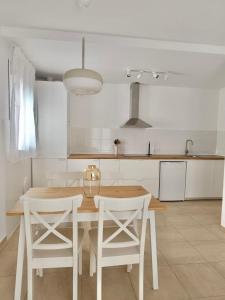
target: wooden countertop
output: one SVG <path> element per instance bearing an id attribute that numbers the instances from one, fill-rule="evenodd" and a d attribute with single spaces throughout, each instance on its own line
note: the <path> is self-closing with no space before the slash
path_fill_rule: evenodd
<path id="1" fill-rule="evenodd" d="M 35 198 L 45 198 L 49 199 L 54 198 L 60 198 L 72 196 L 80 194 L 83 194 L 83 189 L 80 187 L 62 187 L 44 188 L 38 187 L 40 188 L 30 188 L 26 193 L 26 195 Z M 100 195 L 111 197 L 116 197 L 121 198 L 128 197 L 132 197 L 144 195 L 149 192 L 141 186 L 101 186 Z M 96 212 L 97 210 L 94 203 L 93 198 L 87 198 L 85 196 L 81 206 L 78 210 L 81 213 L 87 213 Z M 19 199 L 15 204 L 13 208 L 7 211 L 7 216 L 18 216 L 23 215 L 23 205 Z M 166 205 L 162 203 L 157 199 L 153 198 L 150 203 L 149 210 L 162 211 L 166 209 Z"/>
<path id="2" fill-rule="evenodd" d="M 224 156 L 214 155 L 191 155 L 189 156 L 177 154 L 155 154 L 148 156 L 149 155 L 128 154 L 118 155 L 116 156 L 112 154 L 101 154 L 97 153 L 99 154 L 72 154 L 68 156 L 68 159 L 132 159 L 137 160 L 141 159 L 164 160 L 224 160 Z"/>

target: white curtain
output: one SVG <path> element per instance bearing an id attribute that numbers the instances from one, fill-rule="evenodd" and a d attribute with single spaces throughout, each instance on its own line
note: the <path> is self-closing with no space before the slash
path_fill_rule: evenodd
<path id="1" fill-rule="evenodd" d="M 10 143 L 9 152 L 10 160 L 17 160 L 21 158 L 28 157 L 32 156 L 36 149 L 36 140 L 34 110 L 34 96 L 33 92 L 35 79 L 35 70 L 32 64 L 28 60 L 23 53 L 19 47 L 15 47 L 13 50 L 12 58 L 10 66 L 10 135 Z"/>

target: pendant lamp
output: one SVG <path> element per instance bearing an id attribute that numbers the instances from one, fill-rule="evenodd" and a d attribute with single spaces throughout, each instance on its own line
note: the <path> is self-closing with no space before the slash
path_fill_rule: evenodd
<path id="1" fill-rule="evenodd" d="M 72 93 L 76 95 L 86 95 L 97 94 L 101 89 L 103 84 L 103 80 L 101 75 L 97 72 L 93 70 L 87 69 L 85 67 L 85 40 L 86 39 L 82 38 L 82 68 L 73 69 L 66 71 L 63 77 L 63 82 L 68 92 Z"/>

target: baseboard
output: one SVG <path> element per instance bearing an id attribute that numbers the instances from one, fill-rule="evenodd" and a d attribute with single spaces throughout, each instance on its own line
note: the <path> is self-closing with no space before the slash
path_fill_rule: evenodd
<path id="1" fill-rule="evenodd" d="M 195 198 L 185 198 L 185 202 L 187 200 L 188 201 L 201 200 L 199 201 L 206 200 L 210 200 L 208 201 L 212 200 L 216 200 L 214 201 L 219 200 L 221 201 L 223 199 L 220 197 L 216 198 L 212 197 L 197 197 Z"/>

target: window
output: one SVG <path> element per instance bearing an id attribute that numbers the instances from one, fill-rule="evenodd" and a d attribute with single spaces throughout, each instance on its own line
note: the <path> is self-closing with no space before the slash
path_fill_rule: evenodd
<path id="1" fill-rule="evenodd" d="M 33 90 L 35 79 L 35 70 L 31 63 L 27 59 L 19 47 L 14 47 L 11 64 L 10 81 L 10 126 L 10 153 L 14 158 L 18 158 L 22 156 L 30 156 L 32 152 L 36 150 L 36 132 L 35 128 L 34 107 L 34 95 Z"/>

